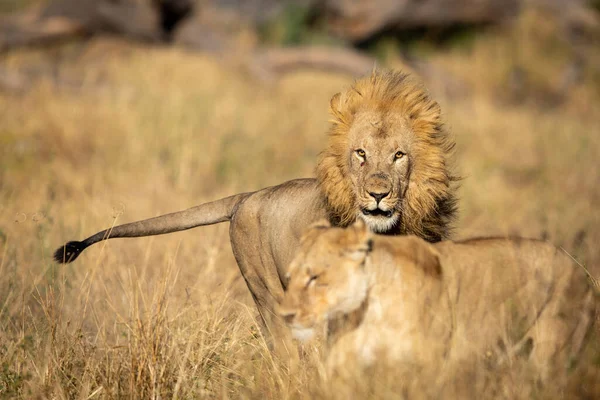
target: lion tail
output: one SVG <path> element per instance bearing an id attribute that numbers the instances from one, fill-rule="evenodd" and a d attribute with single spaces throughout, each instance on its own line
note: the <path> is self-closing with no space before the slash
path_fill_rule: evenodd
<path id="1" fill-rule="evenodd" d="M 113 227 L 99 232 L 82 241 L 71 241 L 60 247 L 54 253 L 54 260 L 59 263 L 69 263 L 73 261 L 88 247 L 98 242 L 111 238 L 134 237 L 140 237 L 164 234 L 186 230 L 200 226 L 211 225 L 231 220 L 239 204 L 253 193 L 242 193 L 204 204 L 181 211 L 163 215 L 156 217 Z"/>

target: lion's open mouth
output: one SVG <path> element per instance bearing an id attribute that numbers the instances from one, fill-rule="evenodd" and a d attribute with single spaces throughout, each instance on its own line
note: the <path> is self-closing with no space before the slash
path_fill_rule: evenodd
<path id="1" fill-rule="evenodd" d="M 390 210 L 385 211 L 378 208 L 377 208 L 373 210 L 369 210 L 363 207 L 362 212 L 363 214 L 369 216 L 376 216 L 374 217 L 380 216 L 384 217 L 389 218 L 393 216 L 393 212 L 394 211 Z"/>

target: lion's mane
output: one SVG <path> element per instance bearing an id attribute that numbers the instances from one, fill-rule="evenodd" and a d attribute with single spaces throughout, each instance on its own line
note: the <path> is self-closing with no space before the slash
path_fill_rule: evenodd
<path id="1" fill-rule="evenodd" d="M 332 223 L 341 226 L 346 226 L 354 221 L 357 215 L 357 205 L 356 198 L 349 175 L 348 145 L 348 134 L 357 113 L 362 110 L 376 110 L 386 113 L 396 113 L 405 116 L 414 135 L 415 141 L 411 157 L 412 162 L 408 188 L 402 201 L 399 234 L 414 234 L 432 242 L 438 241 L 448 237 L 457 208 L 455 192 L 457 187 L 453 182 L 458 180 L 451 171 L 450 164 L 455 144 L 453 138 L 445 128 L 441 118 L 441 110 L 437 102 L 432 99 L 426 89 L 418 82 L 405 73 L 389 71 L 376 73 L 358 80 L 345 92 L 336 94 L 330 101 L 330 112 L 333 117 L 330 128 L 327 147 L 320 155 L 316 171 L 317 178 L 326 200 Z"/>

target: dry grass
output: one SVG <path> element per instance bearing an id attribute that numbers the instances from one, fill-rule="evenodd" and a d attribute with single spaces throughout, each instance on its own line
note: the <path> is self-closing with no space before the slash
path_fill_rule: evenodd
<path id="1" fill-rule="evenodd" d="M 43 398 L 293 398 L 330 397 L 332 388 L 319 383 L 320 371 L 309 355 L 301 375 L 292 375 L 270 355 L 256 327 L 255 309 L 229 249 L 226 224 L 160 237 L 108 241 L 92 247 L 73 264 L 62 266 L 51 263 L 51 251 L 65 241 L 84 237 L 110 225 L 174 211 L 240 191 L 256 189 L 295 177 L 312 176 L 316 155 L 322 145 L 328 118 L 326 113 L 329 97 L 349 82 L 348 77 L 310 72 L 294 73 L 267 87 L 236 69 L 221 65 L 218 60 L 169 48 L 150 48 L 99 38 L 86 46 L 72 45 L 45 51 L 21 51 L 7 55 L 0 64 L 9 71 L 47 71 L 23 94 L 0 93 L 0 397 Z M 446 110 L 448 122 L 457 139 L 460 173 L 465 177 L 461 190 L 461 217 L 456 234 L 461 237 L 500 232 L 547 238 L 568 250 L 596 278 L 600 277 L 600 169 L 600 88 L 598 56 L 585 72 L 584 80 L 564 94 L 560 105 L 550 106 L 532 96 L 517 104 L 507 98 L 503 81 L 513 65 L 525 65 L 528 71 L 540 71 L 529 93 L 552 91 L 565 59 L 538 47 L 550 39 L 536 37 L 535 23 L 525 19 L 515 30 L 476 38 L 469 51 L 451 50 L 435 55 L 434 60 L 468 84 L 469 91 L 457 98 L 446 98 L 439 82 L 428 82 Z M 513 379 L 519 372 L 482 374 L 475 381 L 467 371 L 458 378 L 458 388 L 479 389 L 494 397 L 556 397 L 555 388 L 516 385 Z M 576 397 L 599 392 L 600 345 L 594 336 L 581 367 L 573 372 L 566 392 Z M 384 386 L 378 373 L 371 380 L 363 376 L 351 393 L 380 397 L 416 393 L 428 383 L 426 378 Z"/>

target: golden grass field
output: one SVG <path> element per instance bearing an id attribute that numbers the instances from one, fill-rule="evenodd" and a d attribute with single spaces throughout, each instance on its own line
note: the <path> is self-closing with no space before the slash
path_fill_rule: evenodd
<path id="1" fill-rule="evenodd" d="M 84 44 L 68 44 L 44 50 L 26 49 L 2 55 L 0 66 L 8 71 L 34 74 L 31 88 L 21 93 L 0 92 L 0 398 L 72 399 L 121 398 L 328 398 L 335 389 L 321 382 L 317 349 L 308 353 L 302 374 L 290 374 L 282 363 L 271 356 L 257 328 L 256 311 L 233 258 L 228 241 L 227 223 L 169 235 L 102 242 L 89 249 L 74 264 L 58 265 L 52 262 L 52 252 L 68 240 L 80 240 L 109 226 L 178 210 L 238 192 L 254 190 L 293 178 L 312 176 L 316 157 L 326 138 L 329 98 L 352 81 L 348 76 L 300 70 L 271 83 L 259 82 L 241 68 L 230 66 L 215 58 L 170 47 L 150 47 L 109 38 L 96 38 Z M 542 16 L 526 15 L 513 26 L 478 34 L 467 46 L 439 49 L 427 57 L 462 82 L 463 91 L 449 96 L 441 79 L 426 82 L 445 111 L 446 121 L 456 138 L 458 173 L 464 177 L 460 190 L 460 215 L 455 236 L 510 234 L 546 238 L 570 252 L 597 280 L 600 275 L 600 55 L 589 49 L 583 80 L 562 93 L 559 80 L 573 52 L 555 36 L 555 26 Z M 511 385 L 511 381 L 499 379 L 494 398 L 595 398 L 600 394 L 600 336 L 597 329 L 579 367 L 571 372 L 570 385 L 562 391 Z M 400 394 L 365 378 L 354 395 L 392 397 Z M 529 78 L 527 91 L 511 95 L 508 79 L 514 66 L 520 66 Z M 392 55 L 389 66 L 401 67 Z M 465 378 L 464 386 L 476 384 Z"/>

